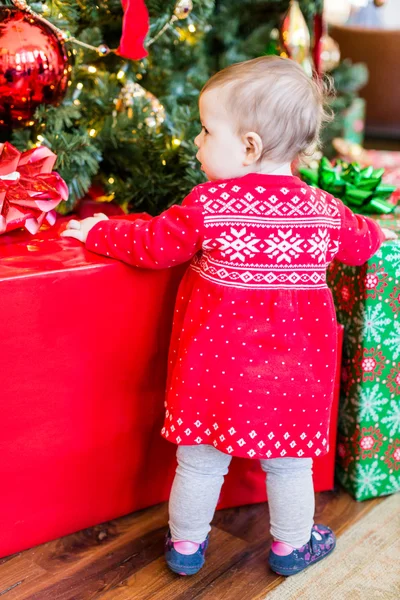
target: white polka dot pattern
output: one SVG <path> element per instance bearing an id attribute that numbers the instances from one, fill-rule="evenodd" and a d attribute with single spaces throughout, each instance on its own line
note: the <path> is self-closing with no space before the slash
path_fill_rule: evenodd
<path id="1" fill-rule="evenodd" d="M 210 444 L 228 454 L 250 458 L 315 457 L 326 453 L 336 360 L 336 321 L 331 294 L 325 283 L 326 265 L 335 255 L 347 264 L 361 264 L 378 249 L 381 239 L 378 226 L 366 217 L 356 216 L 339 201 L 324 193 L 308 187 L 295 177 L 252 174 L 237 180 L 210 182 L 196 187 L 181 206 L 174 206 L 160 216 L 135 221 L 103 221 L 90 232 L 87 244 L 90 249 L 139 267 L 164 268 L 193 259 L 181 283 L 177 297 L 169 355 L 165 421 L 162 434 L 166 439 L 177 444 Z"/>

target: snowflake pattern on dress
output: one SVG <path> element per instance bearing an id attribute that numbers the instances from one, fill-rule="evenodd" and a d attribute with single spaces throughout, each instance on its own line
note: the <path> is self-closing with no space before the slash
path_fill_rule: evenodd
<path id="1" fill-rule="evenodd" d="M 202 277 L 223 285 L 252 289 L 262 288 L 309 289 L 326 287 L 326 269 L 339 249 L 340 215 L 335 201 L 321 190 L 314 189 L 311 195 L 306 187 L 291 189 L 283 187 L 268 193 L 265 187 L 256 186 L 250 193 L 243 187 L 227 182 L 211 186 L 200 186 L 200 201 L 203 205 L 206 234 L 202 255 L 194 258 L 191 265 Z"/>

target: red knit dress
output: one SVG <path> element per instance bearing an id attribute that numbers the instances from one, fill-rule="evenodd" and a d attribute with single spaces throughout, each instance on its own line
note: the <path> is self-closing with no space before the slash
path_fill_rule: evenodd
<path id="1" fill-rule="evenodd" d="M 250 458 L 315 457 L 328 452 L 328 434 L 335 373 L 337 341 L 335 312 L 331 293 L 326 284 L 326 266 L 335 258 L 350 265 L 361 265 L 378 249 L 384 237 L 380 229 L 371 219 L 355 215 L 338 200 L 323 191 L 309 187 L 296 177 L 250 174 L 240 178 L 206 183 L 196 186 L 180 206 L 176 205 L 152 220 L 135 222 L 112 220 L 100 222 L 88 233 L 87 248 L 141 268 L 162 269 L 192 260 L 178 291 L 170 349 L 165 421 L 161 434 L 170 442 L 184 445 L 211 444 L 224 453 Z"/>

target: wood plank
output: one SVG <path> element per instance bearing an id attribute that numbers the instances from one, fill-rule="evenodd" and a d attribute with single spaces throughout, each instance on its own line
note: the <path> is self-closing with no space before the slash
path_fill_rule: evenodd
<path id="1" fill-rule="evenodd" d="M 125 561 L 129 556 L 133 556 L 136 562 L 151 561 L 155 552 L 162 554 L 162 540 L 167 522 L 167 505 L 163 504 L 120 519 L 96 526 L 25 551 L 19 555 L 43 569 L 42 576 L 33 578 L 25 578 L 22 584 L 8 593 L 7 600 L 39 600 L 73 598 L 73 596 L 66 594 L 58 596 L 58 587 L 63 588 L 66 580 L 70 583 L 74 581 L 78 582 L 86 577 L 93 578 L 96 571 L 100 573 L 112 564 Z M 0 588 L 4 579 L 8 581 L 10 572 L 16 579 L 13 567 L 14 559 L 0 566 Z M 158 530 L 159 534 L 153 542 L 151 533 Z"/>
<path id="2" fill-rule="evenodd" d="M 12 556 L 0 561 L 0 598 L 7 600 L 241 600 L 260 600 L 284 579 L 269 570 L 267 560 L 270 544 L 268 507 L 266 503 L 224 510 L 216 512 L 206 564 L 197 576 L 182 578 L 170 572 L 165 565 L 163 554 L 163 540 L 167 524 L 167 505 L 163 504 L 77 533 Z M 316 521 L 330 525 L 338 536 L 383 499 L 375 499 L 360 503 L 356 502 L 342 489 L 316 494 Z"/>
<path id="3" fill-rule="evenodd" d="M 264 539 L 269 535 L 270 523 L 269 519 L 268 502 L 229 509 L 223 509 L 216 512 L 213 522 L 213 525 L 229 533 L 250 543 L 256 543 Z"/>
<path id="4" fill-rule="evenodd" d="M 26 557 L 23 553 L 13 556 L 12 561 L 8 561 L 7 568 L 0 576 L 0 598 L 7 595 L 7 600 L 12 597 L 12 592 L 15 592 L 27 582 L 34 582 L 39 580 L 46 575 L 46 571 L 38 565 L 33 562 L 30 557 Z"/>

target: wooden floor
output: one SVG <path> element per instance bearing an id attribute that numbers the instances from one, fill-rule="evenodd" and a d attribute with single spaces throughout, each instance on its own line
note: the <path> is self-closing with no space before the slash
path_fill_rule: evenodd
<path id="1" fill-rule="evenodd" d="M 168 571 L 163 560 L 163 541 L 167 520 L 167 506 L 163 504 L 80 532 L 0 560 L 0 600 L 11 600 L 261 600 L 271 590 L 282 582 L 283 578 L 272 573 L 267 566 L 267 556 L 270 545 L 268 509 L 266 504 L 262 504 L 220 511 L 216 513 L 206 565 L 197 576 L 181 578 Z M 316 494 L 316 521 L 331 526 L 338 536 L 381 500 L 358 503 L 340 488 L 332 492 Z"/>

